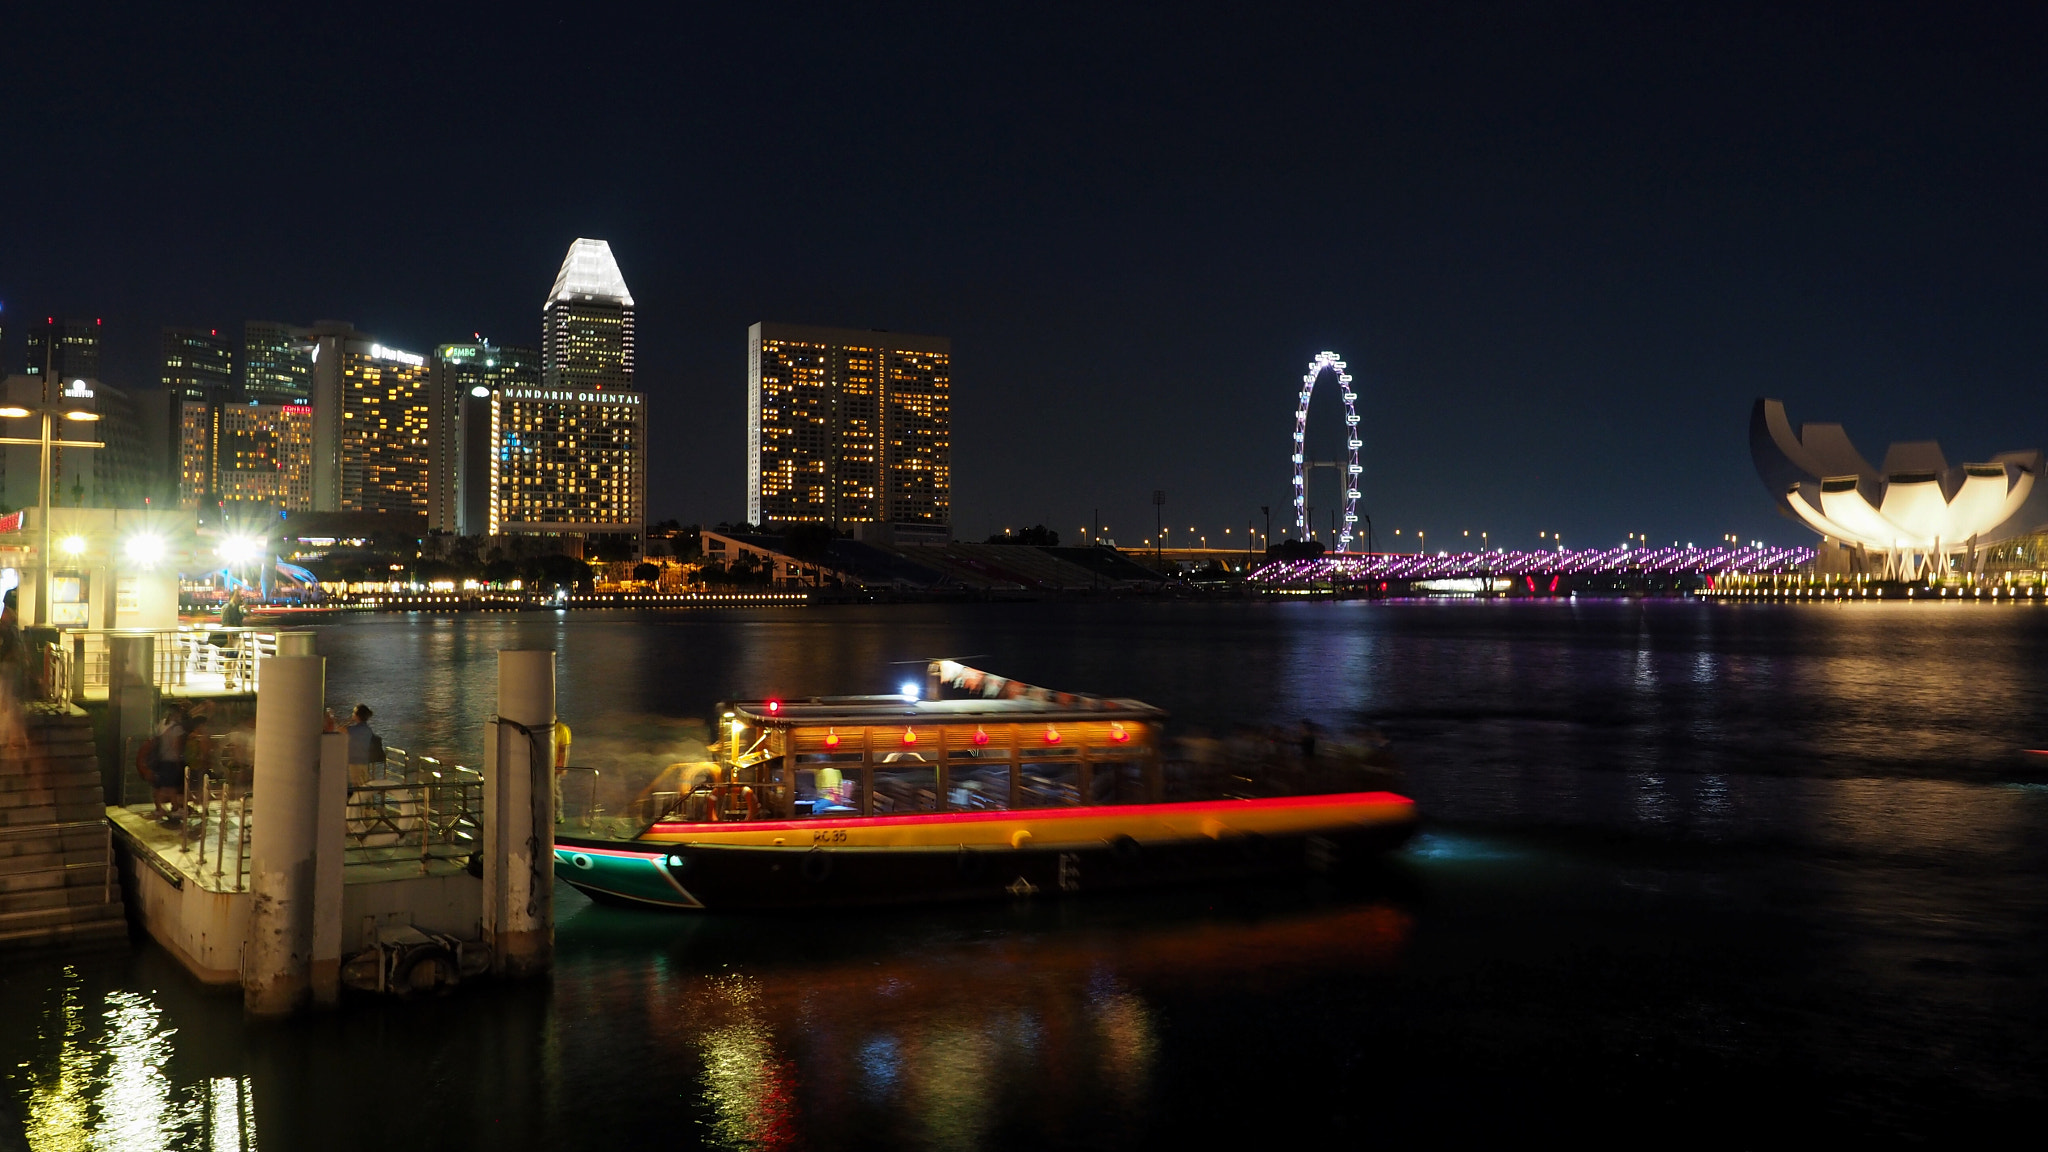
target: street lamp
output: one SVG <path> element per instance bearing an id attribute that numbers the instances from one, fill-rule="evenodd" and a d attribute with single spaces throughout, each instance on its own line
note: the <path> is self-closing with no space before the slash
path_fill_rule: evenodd
<path id="1" fill-rule="evenodd" d="M 54 587 L 54 566 L 52 562 L 51 492 L 52 488 L 52 449 L 59 448 L 95 449 L 104 446 L 99 441 L 74 441 L 56 438 L 56 418 L 83 422 L 98 421 L 99 413 L 85 410 L 57 408 L 44 404 L 33 409 L 14 405 L 0 407 L 0 418 L 18 419 L 41 415 L 40 434 L 38 438 L 0 437 L 0 444 L 34 446 L 40 448 L 39 491 L 39 508 L 41 524 L 41 544 L 38 550 L 38 563 L 41 569 L 36 600 L 35 624 L 49 625 Z"/>

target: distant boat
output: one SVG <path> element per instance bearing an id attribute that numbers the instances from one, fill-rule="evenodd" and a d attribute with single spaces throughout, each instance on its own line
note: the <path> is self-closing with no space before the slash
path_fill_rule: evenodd
<path id="1" fill-rule="evenodd" d="M 1038 897 L 1336 868 L 1376 857 L 1408 840 L 1417 825 L 1413 801 L 1390 791 L 1370 790 L 1283 796 L 1166 800 L 1158 743 L 1165 712 L 1138 701 L 1057 692 L 1005 679 L 950 660 L 929 667 L 928 693 L 737 702 L 722 708 L 720 738 L 705 763 L 675 765 L 643 793 L 639 815 L 596 835 L 605 820 L 588 812 L 555 838 L 555 874 L 600 902 L 649 908 L 709 910 Z"/>

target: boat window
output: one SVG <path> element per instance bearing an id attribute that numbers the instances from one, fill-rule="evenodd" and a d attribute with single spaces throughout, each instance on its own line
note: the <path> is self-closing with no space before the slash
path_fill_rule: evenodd
<path id="1" fill-rule="evenodd" d="M 1007 763 L 956 763 L 948 767 L 948 807 L 960 810 L 1006 809 L 1010 807 L 1010 789 L 1011 769 Z"/>
<path id="2" fill-rule="evenodd" d="M 1020 766 L 1019 807 L 1034 808 L 1072 806 L 1079 803 L 1079 762 L 1074 760 L 1026 762 Z"/>
<path id="3" fill-rule="evenodd" d="M 1092 803 L 1132 804 L 1149 802 L 1149 791 L 1145 785 L 1144 764 L 1137 761 L 1099 761 L 1092 764 L 1091 791 Z"/>
<path id="4" fill-rule="evenodd" d="M 798 818 L 811 817 L 842 817 L 860 814 L 865 770 L 858 767 L 798 768 L 796 775 L 793 815 Z"/>
<path id="5" fill-rule="evenodd" d="M 860 764 L 863 760 L 863 754 L 857 750 L 852 752 L 818 753 L 799 754 L 796 758 L 798 765 L 839 764 Z"/>
<path id="6" fill-rule="evenodd" d="M 936 766 L 909 760 L 901 760 L 873 768 L 873 812 L 877 814 L 935 811 L 939 808 Z"/>

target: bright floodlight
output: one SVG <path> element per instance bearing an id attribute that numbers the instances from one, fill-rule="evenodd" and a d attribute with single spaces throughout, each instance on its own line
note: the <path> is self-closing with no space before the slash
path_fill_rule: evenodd
<path id="1" fill-rule="evenodd" d="M 129 561 L 144 565 L 152 564 L 161 559 L 165 552 L 165 543 L 160 537 L 145 534 L 131 537 L 125 542 L 124 553 Z"/>
<path id="2" fill-rule="evenodd" d="M 476 385 L 471 388 L 470 395 L 476 398 L 488 398 L 490 395 L 490 390 L 486 387 L 482 385 Z"/>
<path id="3" fill-rule="evenodd" d="M 66 419 L 80 421 L 96 421 L 102 418 L 99 413 L 85 410 L 67 410 L 64 414 Z"/>
<path id="4" fill-rule="evenodd" d="M 31 412 L 26 408 L 15 406 L 0 407 L 0 417 L 9 418 L 17 418 L 29 416 Z"/>
<path id="5" fill-rule="evenodd" d="M 217 549 L 219 556 L 230 563 L 243 563 L 255 560 L 261 556 L 263 549 L 263 541 L 255 537 L 243 536 L 225 538 Z"/>
<path id="6" fill-rule="evenodd" d="M 900 694 L 907 700 L 917 700 L 920 695 L 919 686 L 914 682 L 906 682 L 901 685 Z"/>
<path id="7" fill-rule="evenodd" d="M 62 550 L 69 555 L 76 556 L 84 553 L 87 547 L 87 541 L 81 536 L 73 535 L 65 538 L 61 543 Z"/>

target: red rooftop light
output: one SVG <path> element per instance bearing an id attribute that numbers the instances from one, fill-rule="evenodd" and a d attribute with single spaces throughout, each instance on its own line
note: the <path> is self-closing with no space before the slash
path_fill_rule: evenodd
<path id="1" fill-rule="evenodd" d="M 767 708 L 771 715 L 779 713 L 780 703 L 774 699 L 767 702 Z"/>

